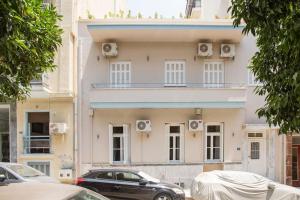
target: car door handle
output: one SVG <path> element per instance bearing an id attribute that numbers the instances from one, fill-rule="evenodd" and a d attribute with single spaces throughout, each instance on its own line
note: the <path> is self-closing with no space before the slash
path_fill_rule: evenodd
<path id="1" fill-rule="evenodd" d="M 114 189 L 119 190 L 120 188 L 120 186 L 114 186 Z"/>

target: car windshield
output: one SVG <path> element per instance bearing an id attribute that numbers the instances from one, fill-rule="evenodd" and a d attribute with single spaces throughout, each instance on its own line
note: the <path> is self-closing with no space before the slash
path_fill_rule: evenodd
<path id="1" fill-rule="evenodd" d="M 85 191 L 86 190 L 79 192 L 79 193 L 72 197 L 67 200 L 108 200 L 107 198 L 103 197 L 104 196 L 98 194 L 91 191 Z"/>
<path id="2" fill-rule="evenodd" d="M 31 177 L 44 176 L 44 174 L 32 168 L 25 165 L 9 165 L 6 167 L 10 169 L 19 175 L 23 177 L 27 177 L 25 178 Z"/>
<path id="3" fill-rule="evenodd" d="M 160 180 L 152 177 L 149 175 L 141 171 L 137 173 L 139 174 L 137 175 L 139 175 L 143 178 L 151 182 L 158 183 L 160 182 Z"/>

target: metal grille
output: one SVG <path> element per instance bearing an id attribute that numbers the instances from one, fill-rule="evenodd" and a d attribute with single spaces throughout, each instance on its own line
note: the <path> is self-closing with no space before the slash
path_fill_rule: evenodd
<path id="1" fill-rule="evenodd" d="M 259 159 L 260 157 L 260 143 L 258 142 L 251 142 L 251 159 Z"/>
<path id="2" fill-rule="evenodd" d="M 50 162 L 30 162 L 26 163 L 31 167 L 38 170 L 47 175 L 50 176 Z"/>

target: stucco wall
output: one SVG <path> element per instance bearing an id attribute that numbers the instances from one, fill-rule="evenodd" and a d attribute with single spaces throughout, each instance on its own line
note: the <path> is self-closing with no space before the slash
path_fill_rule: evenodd
<path id="1" fill-rule="evenodd" d="M 51 176 L 58 177 L 60 168 L 67 166 L 70 167 L 74 167 L 73 159 L 73 155 L 74 151 L 73 144 L 74 135 L 73 134 L 73 114 L 74 116 L 73 107 L 73 102 L 69 100 L 61 101 L 55 101 L 48 99 L 47 101 L 39 100 L 29 101 L 22 103 L 18 103 L 17 108 L 17 115 L 18 125 L 17 129 L 19 134 L 18 135 L 18 162 L 25 163 L 29 161 L 50 161 L 50 168 Z M 42 111 L 49 112 L 50 114 L 50 123 L 66 123 L 68 128 L 67 129 L 67 133 L 63 135 L 52 135 L 50 144 L 51 148 L 51 154 L 24 154 L 23 147 L 23 137 L 25 133 L 25 112 L 40 112 Z"/>
<path id="2" fill-rule="evenodd" d="M 162 164 L 169 163 L 168 158 L 168 135 L 165 129 L 166 123 L 185 123 L 184 142 L 184 157 L 183 161 L 186 163 L 198 163 L 203 162 L 203 144 L 204 132 L 193 134 L 188 131 L 187 123 L 189 119 L 193 119 L 198 116 L 194 116 L 194 109 L 184 109 L 180 110 L 172 109 L 126 109 L 122 110 L 95 110 L 93 118 L 88 117 L 88 113 L 83 114 L 89 119 L 88 122 L 83 124 L 84 130 L 81 141 L 82 147 L 82 162 L 87 163 L 100 164 L 109 162 L 109 148 L 108 144 L 109 138 L 109 124 L 130 124 L 130 147 L 131 163 L 136 164 L 146 163 L 151 164 Z M 242 160 L 242 155 L 241 150 L 237 150 L 243 135 L 241 130 L 242 126 L 244 111 L 241 109 L 229 109 L 225 110 L 213 109 L 204 109 L 202 119 L 206 122 L 224 122 L 224 160 L 229 162 Z M 152 130 L 148 138 L 147 134 L 142 134 L 136 133 L 135 126 L 135 122 L 140 119 L 150 119 L 152 123 Z M 89 132 L 93 131 L 92 140 Z M 94 155 L 92 162 L 90 155 Z M 91 149 L 91 141 L 93 141 Z"/>

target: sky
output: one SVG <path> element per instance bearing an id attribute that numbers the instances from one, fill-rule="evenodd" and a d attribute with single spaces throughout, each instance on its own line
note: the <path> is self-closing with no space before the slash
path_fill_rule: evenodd
<path id="1" fill-rule="evenodd" d="M 165 18 L 171 18 L 173 17 L 178 18 L 181 12 L 184 17 L 185 13 L 186 0 L 127 0 L 127 6 L 128 10 L 131 10 L 132 15 L 136 15 L 139 11 L 142 15 L 144 17 L 152 16 L 153 19 L 153 17 L 155 12 L 157 12 L 159 17 L 161 15 Z"/>

